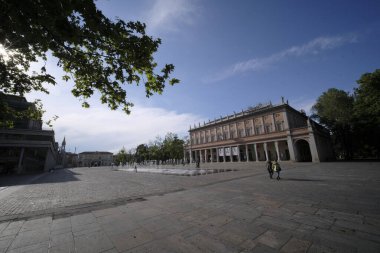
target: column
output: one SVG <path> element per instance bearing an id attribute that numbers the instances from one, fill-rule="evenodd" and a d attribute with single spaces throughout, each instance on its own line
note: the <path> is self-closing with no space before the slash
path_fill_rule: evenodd
<path id="1" fill-rule="evenodd" d="M 193 152 L 191 148 L 190 149 L 190 159 L 189 157 L 190 161 L 190 165 L 191 164 L 193 160 L 192 155 L 193 157 L 193 153 L 191 152 Z"/>
<path id="2" fill-rule="evenodd" d="M 267 143 L 266 141 L 264 144 L 264 148 L 266 159 L 267 162 L 269 160 L 268 157 Z"/>
<path id="3" fill-rule="evenodd" d="M 208 161 L 208 158 L 207 149 L 205 149 L 205 163 L 209 162 Z"/>
<path id="4" fill-rule="evenodd" d="M 280 161 L 281 161 L 280 153 L 279 152 L 278 141 L 275 141 L 275 147 L 277 155 L 277 160 Z"/>
<path id="5" fill-rule="evenodd" d="M 225 148 L 223 146 L 223 162 L 226 162 L 225 153 Z"/>
<path id="6" fill-rule="evenodd" d="M 315 162 L 320 162 L 319 156 L 316 143 L 314 134 L 312 126 L 310 122 L 310 119 L 307 120 L 307 121 L 309 133 L 309 146 L 311 153 L 312 157 L 312 161 Z"/>
<path id="7" fill-rule="evenodd" d="M 238 162 L 241 162 L 240 152 L 240 148 L 238 144 L 237 146 L 237 152 L 238 158 Z"/>
<path id="8" fill-rule="evenodd" d="M 228 147 L 230 148 L 230 162 L 233 162 L 233 155 L 232 150 L 232 146 Z"/>
<path id="9" fill-rule="evenodd" d="M 292 138 L 289 134 L 287 137 L 287 143 L 289 151 L 290 159 L 290 160 L 295 161 L 296 161 L 294 149 Z"/>
<path id="10" fill-rule="evenodd" d="M 248 144 L 245 145 L 246 149 L 246 161 L 249 162 L 249 155 L 248 148 Z"/>
<path id="11" fill-rule="evenodd" d="M 254 144 L 255 154 L 255 158 L 256 162 L 260 161 L 258 159 L 257 147 L 257 144 L 255 143 Z"/>
<path id="12" fill-rule="evenodd" d="M 274 113 L 272 113 L 272 115 L 273 129 L 271 130 L 278 131 L 276 126 Z"/>
<path id="13" fill-rule="evenodd" d="M 23 159 L 25 148 L 23 147 L 22 146 L 21 151 L 18 164 L 17 170 L 17 174 L 20 174 L 21 173 L 23 168 L 22 165 Z"/>
<path id="14" fill-rule="evenodd" d="M 203 161 L 202 150 L 199 150 L 199 157 L 200 161 L 198 162 L 202 162 Z"/>

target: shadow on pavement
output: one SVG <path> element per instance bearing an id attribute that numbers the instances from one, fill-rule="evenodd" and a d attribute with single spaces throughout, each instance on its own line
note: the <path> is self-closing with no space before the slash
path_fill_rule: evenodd
<path id="1" fill-rule="evenodd" d="M 321 182 L 326 180 L 314 179 L 309 179 L 293 178 L 281 178 L 281 181 L 298 181 L 313 182 Z"/>
<path id="2" fill-rule="evenodd" d="M 77 181 L 81 180 L 75 177 L 81 173 L 76 173 L 66 169 L 61 169 L 50 172 L 38 173 L 29 174 L 25 175 L 0 175 L 0 187 L 4 187 L 20 185 L 38 184 L 49 183 L 59 183 L 71 181 Z"/>

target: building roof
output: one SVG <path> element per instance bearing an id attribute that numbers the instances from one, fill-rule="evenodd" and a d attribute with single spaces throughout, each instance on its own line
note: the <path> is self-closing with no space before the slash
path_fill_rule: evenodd
<path id="1" fill-rule="evenodd" d="M 87 151 L 79 153 L 79 155 L 92 154 L 106 154 L 111 155 L 109 154 L 113 155 L 113 153 L 105 151 Z"/>
<path id="2" fill-rule="evenodd" d="M 275 109 L 286 108 L 302 114 L 303 113 L 299 111 L 290 106 L 286 103 L 275 105 L 269 102 L 264 104 L 260 103 L 258 105 L 249 107 L 245 110 L 243 110 L 240 112 L 228 115 L 211 121 L 205 122 L 202 124 L 199 123 L 198 126 L 194 125 L 194 127 L 190 127 L 190 131 L 196 130 L 223 123 L 231 122 L 239 118 L 241 119 L 254 115 L 260 114 Z M 305 118 L 307 118 L 306 114 L 305 116 L 304 114 Z"/>

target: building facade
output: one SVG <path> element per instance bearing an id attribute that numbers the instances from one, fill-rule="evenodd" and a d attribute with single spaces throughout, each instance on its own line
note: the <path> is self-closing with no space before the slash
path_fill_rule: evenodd
<path id="1" fill-rule="evenodd" d="M 78 165 L 81 167 L 85 167 L 104 166 L 111 166 L 113 163 L 113 153 L 109 152 L 100 151 L 96 151 L 94 152 L 85 152 L 79 153 L 79 158 Z"/>
<path id="2" fill-rule="evenodd" d="M 55 167 L 58 159 L 58 143 L 55 142 L 55 138 L 54 131 L 50 130 L 42 130 L 42 120 L 36 120 L 11 118 L 9 120 L 13 121 L 14 125 L 12 128 L 4 127 L 0 128 L 0 173 L 8 174 L 9 173 L 28 173 L 42 171 L 47 171 Z M 28 110 L 33 104 L 28 102 L 24 97 L 0 93 L 0 102 L 17 111 L 21 111 Z M 8 117 L 5 113 L 1 112 L 0 113 L 1 118 Z"/>
<path id="3" fill-rule="evenodd" d="M 270 103 L 266 105 L 261 105 L 208 122 L 198 126 L 190 127 L 189 133 L 190 137 L 189 143 L 185 148 L 185 157 L 192 162 L 210 163 L 217 162 L 242 162 L 276 160 L 283 161 L 316 162 L 333 160 L 334 158 L 329 132 L 323 127 L 307 117 L 305 113 L 298 111 L 290 106 L 283 102 L 279 105 L 273 105 Z"/>

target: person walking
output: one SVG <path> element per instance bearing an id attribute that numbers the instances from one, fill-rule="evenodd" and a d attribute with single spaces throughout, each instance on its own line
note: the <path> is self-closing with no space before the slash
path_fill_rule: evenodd
<path id="1" fill-rule="evenodd" d="M 276 172 L 277 172 L 277 180 L 280 180 L 280 173 L 281 169 L 280 164 L 276 161 L 274 161 L 272 165 L 273 171 Z"/>
<path id="2" fill-rule="evenodd" d="M 267 168 L 269 175 L 272 180 L 273 177 L 273 172 L 272 163 L 269 159 L 267 162 Z"/>

